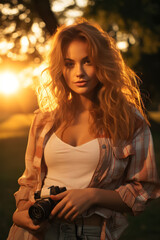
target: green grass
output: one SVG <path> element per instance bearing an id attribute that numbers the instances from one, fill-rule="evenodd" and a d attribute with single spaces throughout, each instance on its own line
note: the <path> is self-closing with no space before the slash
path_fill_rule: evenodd
<path id="1" fill-rule="evenodd" d="M 1 170 L 0 177 L 1 187 L 0 210 L 0 240 L 5 240 L 7 237 L 9 229 L 12 223 L 12 215 L 15 208 L 15 202 L 13 194 L 18 188 L 17 180 L 23 172 L 24 168 L 24 158 L 27 141 L 27 137 L 29 129 L 31 123 L 32 115 L 30 114 L 24 115 L 18 114 L 16 115 L 4 115 L 0 119 L 0 150 Z"/>
<path id="2" fill-rule="evenodd" d="M 14 114 L 16 115 L 3 114 L 2 118 L 1 116 L 0 119 L 0 139 L 4 139 L 13 138 L 22 137 L 26 136 L 28 129 L 31 123 L 32 117 L 33 119 L 33 114 Z"/>
<path id="3" fill-rule="evenodd" d="M 9 229 L 12 224 L 12 215 L 15 208 L 15 201 L 13 195 L 14 192 L 18 190 L 17 180 L 23 172 L 24 168 L 24 158 L 27 141 L 27 137 L 33 114 L 19 114 L 17 115 L 3 115 L 3 117 L 0 117 L 0 150 L 1 170 L 0 177 L 1 187 L 0 210 L 0 240 L 6 240 L 9 230 Z M 160 240 L 160 199 L 151 202 L 143 213 L 138 216 L 134 217 L 129 217 L 129 226 L 122 236 L 121 240 Z M 158 171 L 160 176 L 160 153 L 159 149 L 160 141 L 160 126 L 158 123 L 152 122 L 152 131 L 155 148 L 156 158 Z"/>

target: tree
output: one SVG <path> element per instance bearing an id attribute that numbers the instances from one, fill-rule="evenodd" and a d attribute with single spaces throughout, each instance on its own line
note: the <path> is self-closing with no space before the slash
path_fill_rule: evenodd
<path id="1" fill-rule="evenodd" d="M 8 0 L 4 1 L 1 1 L 0 24 L 1 36 L 1 47 L 0 45 L 1 62 L 8 62 L 12 61 L 16 62 L 26 64 L 26 62 L 35 60 L 40 62 L 41 60 L 42 46 L 48 38 L 50 34 L 54 32 L 58 24 L 58 22 L 54 14 L 50 9 L 50 5 L 49 0 L 41 0 L 37 1 L 37 0 L 32 1 L 28 0 Z"/>
<path id="2" fill-rule="evenodd" d="M 154 0 L 130 0 L 132 1 L 124 0 L 90 0 L 87 8 L 86 9 L 85 16 L 88 18 L 92 18 L 98 22 L 111 36 L 115 38 L 120 47 L 122 47 L 122 53 L 128 64 L 137 72 L 144 82 L 143 86 L 150 94 L 152 100 L 158 104 L 160 100 L 159 90 L 158 92 L 157 86 L 159 86 L 159 82 L 160 44 L 160 21 L 159 17 L 160 7 L 160 1 Z"/>
<path id="3" fill-rule="evenodd" d="M 37 62 L 41 62 L 43 53 L 46 52 L 45 46 L 46 46 L 48 38 L 53 34 L 59 24 L 59 22 L 63 23 L 68 19 L 72 17 L 71 15 L 79 14 L 80 17 L 83 13 L 83 7 L 78 5 L 75 1 L 69 1 L 65 3 L 65 1 L 41 0 L 0 0 L 0 32 L 1 30 L 0 39 L 0 60 L 2 64 L 7 61 L 12 61 L 17 62 L 26 65 L 26 63 L 33 61 Z M 61 6 L 56 12 L 55 14 L 54 9 L 55 4 L 58 4 L 55 6 Z M 61 5 L 62 1 L 63 2 L 62 7 Z"/>
<path id="4" fill-rule="evenodd" d="M 80 17 L 83 13 L 84 4 L 80 3 L 78 6 L 78 1 L 74 1 L 32 0 L 0 0 L 0 71 L 0 89 L 2 80 L 2 75 L 7 72 L 16 77 L 20 83 L 21 89 L 18 95 L 22 97 L 27 96 L 33 92 L 30 88 L 34 79 L 39 78 L 42 71 L 46 67 L 42 65 L 44 58 L 49 49 L 48 40 L 54 32 L 59 24 L 66 22 L 67 20 L 72 21 L 76 15 Z M 18 106 L 27 101 L 25 101 L 12 95 L 13 96 L 5 96 L 0 93 L 0 99 L 1 103 L 0 110 L 8 111 L 9 107 L 13 109 L 14 103 L 18 112 L 20 108 Z M 25 111 L 29 111 L 29 107 L 26 103 Z M 35 95 L 32 94 L 33 101 L 31 102 L 35 103 Z M 28 95 L 25 92 L 27 86 Z M 21 94 L 22 92 L 26 94 Z"/>

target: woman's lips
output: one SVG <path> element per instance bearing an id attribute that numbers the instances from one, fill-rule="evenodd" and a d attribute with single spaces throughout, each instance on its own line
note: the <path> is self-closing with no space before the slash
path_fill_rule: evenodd
<path id="1" fill-rule="evenodd" d="M 82 81 L 79 81 L 75 82 L 75 85 L 79 87 L 82 87 L 86 85 L 88 81 L 84 81 L 86 80 Z"/>

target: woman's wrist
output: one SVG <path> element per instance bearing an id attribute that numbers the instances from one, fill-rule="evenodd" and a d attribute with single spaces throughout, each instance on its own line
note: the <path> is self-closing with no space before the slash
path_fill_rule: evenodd
<path id="1" fill-rule="evenodd" d="M 92 206 L 99 204 L 98 203 L 98 188 L 89 188 L 90 194 L 91 207 Z"/>

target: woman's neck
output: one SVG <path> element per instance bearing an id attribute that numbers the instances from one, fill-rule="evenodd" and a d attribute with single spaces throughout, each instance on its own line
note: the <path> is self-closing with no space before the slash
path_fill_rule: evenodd
<path id="1" fill-rule="evenodd" d="M 88 111 L 91 109 L 91 106 L 93 102 L 91 99 L 82 95 L 78 95 L 74 96 L 76 97 L 76 107 L 79 112 Z"/>

